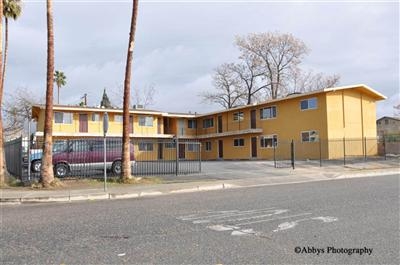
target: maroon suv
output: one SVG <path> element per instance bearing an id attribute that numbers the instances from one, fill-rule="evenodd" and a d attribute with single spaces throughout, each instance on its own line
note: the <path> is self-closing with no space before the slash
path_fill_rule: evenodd
<path id="1" fill-rule="evenodd" d="M 69 140 L 65 143 L 65 147 L 64 151 L 53 154 L 53 162 L 55 175 L 58 177 L 63 177 L 76 170 L 88 170 L 104 169 L 104 144 L 103 139 L 88 139 L 84 140 L 80 139 L 78 140 Z M 107 170 L 111 170 L 114 174 L 121 175 L 122 164 L 121 160 L 122 146 L 122 141 L 119 137 L 115 139 L 111 138 L 106 140 L 106 166 Z M 134 148 L 131 143 L 130 150 L 130 154 L 131 166 L 133 166 L 135 162 L 134 155 Z"/>

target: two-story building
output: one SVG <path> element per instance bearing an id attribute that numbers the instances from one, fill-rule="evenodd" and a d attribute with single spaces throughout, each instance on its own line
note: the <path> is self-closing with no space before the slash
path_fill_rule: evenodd
<path id="1" fill-rule="evenodd" d="M 325 159 L 337 158 L 343 156 L 343 148 L 342 139 L 363 139 L 376 137 L 376 101 L 383 100 L 385 96 L 365 85 L 355 85 L 326 89 L 300 94 L 293 94 L 286 97 L 267 101 L 260 103 L 204 114 L 184 114 L 145 110 L 132 109 L 130 113 L 131 127 L 131 138 L 145 140 L 171 139 L 175 137 L 184 140 L 194 139 L 202 142 L 201 153 L 202 159 L 208 160 L 215 159 L 272 159 L 274 153 L 283 143 L 287 143 L 292 140 L 303 145 L 296 153 L 297 158 L 304 159 L 321 157 Z M 122 136 L 122 110 L 98 108 L 69 106 L 54 106 L 53 138 L 92 137 L 99 137 L 103 135 L 102 118 L 106 111 L 110 118 L 109 136 Z M 352 155 L 375 155 L 378 147 L 361 142 L 353 145 L 345 153 Z M 37 121 L 37 136 L 43 135 L 44 115 L 44 106 L 39 105 L 32 108 L 33 116 Z M 162 158 L 163 147 L 156 147 L 151 143 L 139 145 L 138 153 L 145 151 L 154 152 L 154 159 Z M 189 159 L 193 146 L 187 145 L 179 148 L 179 157 Z M 291 152 L 287 147 L 284 152 Z"/>

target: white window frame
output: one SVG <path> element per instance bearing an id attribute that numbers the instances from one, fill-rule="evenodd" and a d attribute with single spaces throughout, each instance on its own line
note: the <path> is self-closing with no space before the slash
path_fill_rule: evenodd
<path id="1" fill-rule="evenodd" d="M 69 112 L 54 112 L 54 123 L 57 124 L 73 124 L 73 113 Z M 61 122 L 57 122 L 56 119 L 56 115 L 57 113 L 61 113 L 62 115 L 62 120 Z M 67 117 L 71 118 L 68 121 Z"/>
<path id="2" fill-rule="evenodd" d="M 139 142 L 138 147 L 139 151 L 148 152 L 152 152 L 154 149 L 154 144 L 151 142 Z M 152 146 L 151 147 L 151 148 L 148 147 Z"/>
<path id="3" fill-rule="evenodd" d="M 188 128 L 191 129 L 196 129 L 197 127 L 197 121 L 194 119 L 189 119 L 188 122 Z"/>
<path id="4" fill-rule="evenodd" d="M 242 111 L 237 112 L 233 113 L 233 121 L 236 122 L 243 121 L 244 119 L 244 112 Z"/>
<path id="5" fill-rule="evenodd" d="M 99 122 L 100 120 L 100 114 L 98 113 L 92 113 L 91 117 L 91 121 L 94 122 Z"/>
<path id="6" fill-rule="evenodd" d="M 244 138 L 237 138 L 233 139 L 233 146 L 236 147 L 243 147 L 245 146 L 245 142 Z M 243 143 L 241 146 L 241 142 L 243 142 Z"/>
<path id="7" fill-rule="evenodd" d="M 203 122 L 203 129 L 213 128 L 214 126 L 214 118 L 204 118 L 202 124 Z M 212 122 L 207 122 L 207 121 L 211 121 Z"/>
<path id="8" fill-rule="evenodd" d="M 260 143 L 260 147 L 263 148 L 274 148 L 274 146 L 273 144 L 275 143 L 275 147 L 279 146 L 278 145 L 278 138 L 277 134 L 272 134 L 270 135 L 265 135 L 261 136 Z M 266 145 L 265 139 L 266 140 L 271 140 L 271 145 Z M 275 138 L 275 141 L 274 140 Z"/>
<path id="9" fill-rule="evenodd" d="M 303 111 L 309 110 L 313 110 L 318 108 L 318 101 L 317 97 L 312 97 L 314 98 L 311 98 L 300 100 L 300 110 Z M 315 107 L 310 107 L 310 103 L 308 103 L 312 100 L 315 100 Z M 307 102 L 307 108 L 302 109 L 302 102 Z"/>
<path id="10" fill-rule="evenodd" d="M 212 142 L 210 141 L 206 141 L 205 144 L 205 151 L 208 152 L 212 151 Z"/>
<path id="11" fill-rule="evenodd" d="M 118 123 L 122 123 L 123 121 L 123 116 L 121 115 L 115 114 L 114 117 L 113 121 Z"/>
<path id="12" fill-rule="evenodd" d="M 153 127 L 154 119 L 154 117 L 150 116 L 140 116 L 139 119 L 139 126 L 142 127 Z"/>
<path id="13" fill-rule="evenodd" d="M 302 131 L 300 135 L 301 137 L 301 142 L 304 143 L 310 143 L 319 142 L 319 132 L 316 130 L 311 130 L 307 131 Z M 304 140 L 303 135 L 304 134 L 308 133 L 308 140 Z"/>
<path id="14" fill-rule="evenodd" d="M 199 150 L 199 144 L 197 143 L 188 143 L 186 144 L 187 148 L 186 148 L 188 152 L 198 152 Z"/>
<path id="15" fill-rule="evenodd" d="M 260 111 L 260 119 L 262 120 L 275 119 L 277 116 L 277 107 L 275 106 L 267 106 L 269 107 L 261 108 Z M 269 109 L 269 111 L 270 117 L 263 117 L 263 113 L 265 109 L 266 110 Z M 272 115 L 275 113 L 275 116 Z"/>

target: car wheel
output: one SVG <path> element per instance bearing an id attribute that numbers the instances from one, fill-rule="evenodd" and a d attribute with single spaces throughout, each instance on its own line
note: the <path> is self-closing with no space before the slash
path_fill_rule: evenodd
<path id="1" fill-rule="evenodd" d="M 34 172 L 40 172 L 41 168 L 41 160 L 36 160 L 32 162 L 31 165 L 31 171 Z"/>
<path id="2" fill-rule="evenodd" d="M 55 167 L 55 174 L 57 177 L 61 177 L 61 178 L 66 176 L 68 172 L 68 166 L 64 164 L 57 164 Z"/>
<path id="3" fill-rule="evenodd" d="M 120 160 L 116 161 L 112 164 L 112 173 L 116 174 L 117 175 L 121 174 L 122 170 L 122 164 Z"/>

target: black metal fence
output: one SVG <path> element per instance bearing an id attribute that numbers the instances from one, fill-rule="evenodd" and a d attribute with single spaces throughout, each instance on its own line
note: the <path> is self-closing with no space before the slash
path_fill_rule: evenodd
<path id="1" fill-rule="evenodd" d="M 286 167 L 295 167 L 297 161 L 304 165 L 324 166 L 331 165 L 341 165 L 370 161 L 375 161 L 400 158 L 400 136 L 392 137 L 370 138 L 346 138 L 325 140 L 323 139 L 317 139 L 312 142 L 285 140 L 281 140 L 272 147 L 272 157 L 275 168 Z"/>
<path id="2" fill-rule="evenodd" d="M 85 178 L 89 177 L 94 178 L 103 178 L 105 168 L 108 177 L 116 177 L 121 175 L 122 166 L 121 162 L 122 138 L 107 138 L 105 142 L 103 138 L 86 138 L 84 139 L 55 139 L 53 143 L 53 161 L 54 175 L 60 178 Z M 178 141 L 170 139 L 161 140 L 145 139 L 132 139 L 130 145 L 130 152 L 131 168 L 132 174 L 137 176 L 174 174 L 177 175 L 195 173 L 201 172 L 201 147 L 199 142 L 195 141 Z M 32 180 L 40 178 L 40 174 L 42 154 L 42 142 L 31 143 L 28 139 L 19 138 L 6 143 L 5 148 L 7 168 L 11 174 L 23 180 Z"/>

